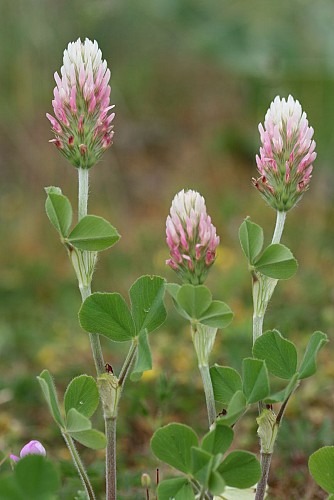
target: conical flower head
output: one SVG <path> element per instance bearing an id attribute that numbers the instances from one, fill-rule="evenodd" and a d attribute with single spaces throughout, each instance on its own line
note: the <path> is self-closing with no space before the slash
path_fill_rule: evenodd
<path id="1" fill-rule="evenodd" d="M 260 175 L 259 179 L 253 179 L 253 183 L 270 206 L 279 211 L 285 212 L 293 208 L 309 187 L 313 165 L 316 155 L 315 149 L 316 143 L 312 139 L 314 131 L 308 124 L 306 113 L 302 111 L 301 104 L 290 95 L 286 101 L 278 96 L 275 98 L 265 116 L 264 126 L 260 123 L 259 128 L 262 144 L 260 151 L 260 156 L 256 156 L 257 165 Z"/>
<path id="2" fill-rule="evenodd" d="M 209 269 L 214 262 L 216 254 L 216 249 L 219 243 L 219 238 L 216 234 L 216 229 L 211 222 L 211 219 L 206 210 L 205 200 L 198 192 L 191 190 L 186 191 L 182 190 L 174 197 L 169 215 L 166 222 L 166 240 L 170 250 L 170 259 L 165 262 L 179 274 L 184 282 L 190 283 L 195 285 L 203 283 L 207 275 Z"/>
<path id="3" fill-rule="evenodd" d="M 49 114 L 45 115 L 50 120 L 55 137 L 52 141 L 60 151 L 76 168 L 90 168 L 99 160 L 104 152 L 112 144 L 113 130 L 112 122 L 115 114 L 109 112 L 114 106 L 110 106 L 110 94 L 111 90 L 109 84 L 110 72 L 96 41 L 92 42 L 87 37 L 83 44 L 79 38 L 76 42 L 69 43 L 67 48 L 64 52 L 63 65 L 60 72 L 61 77 L 56 71 L 55 75 L 56 86 L 54 90 L 54 98 L 52 102 L 55 117 Z"/>

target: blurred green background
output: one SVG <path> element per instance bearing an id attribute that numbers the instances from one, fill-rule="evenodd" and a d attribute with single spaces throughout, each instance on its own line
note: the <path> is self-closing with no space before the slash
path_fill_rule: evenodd
<path id="1" fill-rule="evenodd" d="M 248 270 L 238 243 L 238 227 L 246 215 L 263 226 L 269 243 L 276 216 L 251 186 L 250 177 L 256 176 L 255 155 L 260 144 L 257 128 L 274 96 L 291 94 L 301 102 L 315 131 L 318 155 L 310 190 L 289 216 L 282 242 L 291 247 L 300 264 L 296 278 L 278 285 L 265 320 L 265 328 L 277 327 L 303 349 L 314 329 L 325 330 L 333 340 L 334 188 L 333 154 L 334 150 L 334 3 L 329 0 L 255 0 L 249 1 L 205 0 L 0 0 L 0 236 L 1 240 L 0 393 L 0 448 L 4 454 L 17 451 L 29 439 L 40 439 L 70 477 L 64 484 L 62 498 L 69 500 L 80 486 L 56 426 L 52 423 L 35 377 L 45 367 L 53 373 L 60 393 L 72 377 L 83 372 L 94 374 L 87 336 L 80 328 L 76 317 L 81 302 L 69 260 L 44 212 L 44 186 L 59 185 L 75 205 L 76 172 L 47 141 L 53 137 L 44 113 L 52 111 L 53 74 L 62 64 L 62 53 L 69 41 L 87 37 L 97 40 L 112 72 L 112 101 L 116 106 L 114 145 L 91 172 L 90 212 L 108 218 L 123 236 L 113 250 L 101 254 L 94 280 L 94 290 L 125 292 L 140 274 L 155 273 L 174 281 L 173 272 L 166 268 L 165 221 L 173 195 L 182 188 L 194 188 L 203 194 L 221 241 L 217 262 L 207 282 L 217 298 L 226 301 L 235 312 L 234 323 L 219 336 L 211 361 L 240 368 L 242 357 L 250 354 L 252 308 Z M 174 420 L 192 425 L 203 435 L 206 425 L 204 401 L 187 325 L 177 316 L 168 300 L 169 317 L 163 328 L 152 336 L 155 368 L 139 384 L 128 383 L 122 404 L 119 429 L 120 499 L 143 499 L 139 476 L 144 472 L 154 473 L 157 464 L 149 450 L 149 440 L 156 427 Z M 333 346 L 329 343 L 320 355 L 320 370 L 312 380 L 306 381 L 290 403 L 277 447 L 270 478 L 271 500 L 325 498 L 307 473 L 307 456 L 322 444 L 334 444 L 333 419 L 334 371 Z M 257 451 L 255 412 L 242 420 L 238 445 Z M 83 456 L 99 488 L 103 454 L 83 450 Z M 104 342 L 106 360 L 118 369 L 125 354 L 124 347 Z"/>

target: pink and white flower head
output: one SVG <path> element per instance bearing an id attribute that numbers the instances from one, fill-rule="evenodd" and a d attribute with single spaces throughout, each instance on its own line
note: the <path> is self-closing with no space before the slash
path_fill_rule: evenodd
<path id="1" fill-rule="evenodd" d="M 32 454 L 34 454 L 46 456 L 46 451 L 42 444 L 38 441 L 36 440 L 32 440 L 23 447 L 20 452 L 20 457 L 17 456 L 12 454 L 10 455 L 10 459 L 14 461 L 14 462 L 18 462 L 19 460 L 27 455 Z"/>
<path id="2" fill-rule="evenodd" d="M 86 38 L 83 44 L 79 38 L 76 42 L 69 43 L 64 53 L 60 75 L 56 72 L 54 76 L 57 85 L 54 90 L 54 98 L 52 102 L 54 112 L 54 116 L 47 113 L 47 117 L 51 123 L 55 138 L 51 140 L 64 156 L 77 168 L 89 168 L 96 164 L 106 149 L 110 147 L 114 133 L 112 124 L 115 114 L 109 111 L 115 106 L 110 105 L 110 94 L 111 90 L 109 85 L 110 71 L 107 67 L 107 62 L 102 59 L 102 54 L 96 41 L 92 41 Z"/>
<path id="3" fill-rule="evenodd" d="M 166 240 L 170 250 L 170 256 L 172 257 L 165 262 L 180 275 L 183 281 L 196 285 L 203 283 L 207 275 L 209 269 L 215 260 L 216 250 L 220 240 L 216 233 L 216 228 L 211 222 L 211 218 L 207 214 L 205 202 L 204 198 L 197 192 L 192 190 L 182 190 L 174 197 L 169 215 L 166 222 Z"/>
<path id="4" fill-rule="evenodd" d="M 312 139 L 314 130 L 309 126 L 306 113 L 302 111 L 301 104 L 290 95 L 287 100 L 281 99 L 278 95 L 271 104 L 265 116 L 264 126 L 259 123 L 259 128 L 262 144 L 260 151 L 260 156 L 256 156 L 257 167 L 261 177 L 253 179 L 253 183 L 270 206 L 279 211 L 286 212 L 295 206 L 304 193 L 309 187 L 313 165 L 312 165 L 317 156 L 315 150 L 316 143 Z"/>

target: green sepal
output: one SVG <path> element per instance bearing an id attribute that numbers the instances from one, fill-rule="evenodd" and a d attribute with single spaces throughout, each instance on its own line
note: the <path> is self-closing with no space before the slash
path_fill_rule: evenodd
<path id="1" fill-rule="evenodd" d="M 51 414 L 56 422 L 60 427 L 64 427 L 64 420 L 60 412 L 60 410 L 56 390 L 55 385 L 52 377 L 48 370 L 43 370 L 37 378 L 40 385 L 45 398 L 48 404 Z"/>
<path id="2" fill-rule="evenodd" d="M 239 236 L 240 242 L 242 249 L 250 264 L 253 264 L 256 257 L 258 256 L 262 249 L 264 240 L 263 229 L 258 225 L 252 222 L 248 216 L 243 222 L 240 227 L 239 232 Z"/>
<path id="3" fill-rule="evenodd" d="M 66 241 L 77 249 L 84 251 L 101 251 L 111 247 L 120 239 L 120 236 L 116 229 L 107 221 L 101 217 L 92 215 L 87 215 L 80 220 L 68 236 Z"/>
<path id="4" fill-rule="evenodd" d="M 242 390 L 242 381 L 240 375 L 237 371 L 232 368 L 218 365 L 215 365 L 210 368 L 210 374 L 212 382 L 215 400 L 224 404 L 228 404 L 236 392 Z"/>
<path id="5" fill-rule="evenodd" d="M 245 358 L 242 365 L 243 381 L 243 391 L 246 397 L 247 404 L 255 403 L 262 400 L 267 397 L 270 392 L 269 384 L 269 380 L 267 368 L 265 362 L 261 360 L 253 358 Z"/>
<path id="6" fill-rule="evenodd" d="M 298 266 L 298 264 L 292 253 L 288 248 L 281 244 L 270 244 L 263 252 L 259 259 L 254 264 L 255 270 L 268 277 L 275 279 L 280 279 L 282 280 L 291 278 L 296 273 Z"/>
<path id="7" fill-rule="evenodd" d="M 320 331 L 315 331 L 312 335 L 308 344 L 302 361 L 299 370 L 299 379 L 303 379 L 309 377 L 315 373 L 317 368 L 316 361 L 316 357 L 319 351 L 328 341 L 327 335 Z"/>
<path id="8" fill-rule="evenodd" d="M 67 387 L 64 397 L 64 406 L 66 414 L 69 410 L 74 408 L 83 415 L 89 418 L 95 413 L 99 403 L 99 394 L 96 382 L 93 377 L 86 375 L 81 375 L 74 378 Z"/>
<path id="9" fill-rule="evenodd" d="M 286 379 L 290 379 L 297 372 L 297 353 L 295 345 L 290 341 L 282 337 L 282 335 L 276 330 L 266 332 L 256 340 L 253 349 L 253 356 L 259 359 L 265 360 L 268 371 L 279 378 Z"/>
<path id="10" fill-rule="evenodd" d="M 177 423 L 171 423 L 157 430 L 154 434 L 151 440 L 151 448 L 155 456 L 159 459 L 179 470 L 185 473 L 191 473 L 192 460 L 191 455 L 191 449 L 193 446 L 198 447 L 198 438 L 193 429 L 185 425 Z"/>
<path id="11" fill-rule="evenodd" d="M 158 498 L 160 500 L 195 500 L 195 496 L 191 484 L 187 478 L 175 478 L 165 480 L 159 483 L 157 490 Z"/>
<path id="12" fill-rule="evenodd" d="M 45 205 L 45 209 L 48 217 L 50 221 L 55 228 L 60 234 L 63 238 L 67 238 L 72 222 L 72 217 L 73 215 L 71 203 L 67 197 L 61 194 L 60 188 L 46 188 L 47 194 L 48 194 Z"/>
<path id="13" fill-rule="evenodd" d="M 234 450 L 224 460 L 217 470 L 222 476 L 227 486 L 239 488 L 247 488 L 257 483 L 261 476 L 261 467 L 259 462 L 254 454 L 244 451 Z"/>

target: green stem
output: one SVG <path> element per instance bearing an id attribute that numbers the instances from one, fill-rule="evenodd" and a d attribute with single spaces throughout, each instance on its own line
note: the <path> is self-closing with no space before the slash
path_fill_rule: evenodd
<path id="1" fill-rule="evenodd" d="M 80 221 L 83 217 L 87 215 L 88 209 L 89 178 L 89 169 L 78 168 L 78 220 Z M 94 360 L 96 371 L 98 376 L 105 372 L 105 367 L 99 335 L 97 334 L 89 334 L 90 342 Z M 91 295 L 91 286 L 80 284 L 79 287 L 83 303 L 87 297 Z M 84 251 L 83 254 L 84 259 L 89 259 L 89 252 Z"/>
<path id="2" fill-rule="evenodd" d="M 112 412 L 112 416 L 106 413 L 104 414 L 105 426 L 105 432 L 107 441 L 106 456 L 106 500 L 116 500 L 117 490 L 116 447 L 116 439 L 117 417 L 119 400 L 117 397 L 115 401 L 115 406 Z M 120 397 L 122 389 L 137 353 L 137 341 L 136 339 L 132 342 L 118 379 L 118 385 L 120 389 L 119 397 Z"/>
<path id="3" fill-rule="evenodd" d="M 78 220 L 80 221 L 83 217 L 87 215 L 88 207 L 89 180 L 89 169 L 78 168 Z"/>
<path id="4" fill-rule="evenodd" d="M 261 463 L 262 475 L 260 480 L 257 486 L 255 500 L 263 500 L 265 496 L 268 479 L 271 461 L 272 457 L 272 453 L 261 453 Z"/>
<path id="5" fill-rule="evenodd" d="M 272 244 L 275 244 L 280 242 L 283 231 L 287 213 L 283 212 L 277 211 L 276 216 L 276 223 L 274 233 L 272 239 Z"/>
<path id="6" fill-rule="evenodd" d="M 208 365 L 199 365 L 199 368 L 201 375 L 203 383 L 205 395 L 207 410 L 208 415 L 209 427 L 213 424 L 216 419 L 216 414 L 217 416 L 215 404 L 214 395 L 212 384 L 210 373 Z"/>
<path id="7" fill-rule="evenodd" d="M 116 435 L 117 418 L 105 418 L 105 431 L 108 445 L 106 452 L 106 500 L 116 500 L 117 485 L 116 464 Z"/>
<path id="8" fill-rule="evenodd" d="M 89 336 L 92 351 L 96 370 L 98 376 L 105 372 L 105 365 L 99 335 L 94 333 L 90 333 Z M 82 303 L 89 296 L 91 295 L 91 286 L 79 286 L 80 290 L 82 299 Z"/>
<path id="9" fill-rule="evenodd" d="M 262 332 L 264 316 L 259 316 L 255 314 L 253 316 L 253 346 L 258 337 L 259 338 L 262 334 Z"/>
<path id="10" fill-rule="evenodd" d="M 261 276 L 259 279 L 263 280 L 261 286 L 263 287 L 264 293 L 262 297 L 262 307 L 263 315 L 258 315 L 254 310 L 253 321 L 253 346 L 257 339 L 263 334 L 263 321 L 267 306 L 276 285 L 277 281 Z M 257 486 L 255 500 L 263 500 L 266 492 L 266 490 L 272 457 L 272 453 L 261 453 L 261 463 L 262 475 L 260 481 Z M 286 217 L 286 212 L 277 211 L 276 216 L 276 222 L 271 244 L 276 244 L 280 242 L 284 228 Z M 260 415 L 263 409 L 263 404 L 261 400 L 258 405 Z M 258 287 L 259 283 L 253 280 L 253 297 L 254 295 L 254 287 Z M 283 408 L 282 414 L 283 416 L 284 409 Z"/>
<path id="11" fill-rule="evenodd" d="M 259 310 L 254 310 L 253 321 L 253 344 L 255 343 L 256 339 L 262 335 L 263 331 L 263 323 L 264 317 L 268 303 L 276 286 L 277 280 L 272 279 L 262 275 L 258 276 L 254 275 L 253 278 L 253 301 L 258 303 L 256 308 Z M 272 239 L 272 244 L 276 244 L 280 242 L 284 228 L 287 213 L 278 211 L 276 213 L 276 220 L 275 227 Z M 260 307 L 258 306 L 260 301 Z"/>
<path id="12" fill-rule="evenodd" d="M 138 348 L 137 340 L 133 340 L 125 360 L 120 372 L 119 377 L 119 384 L 122 388 L 123 387 L 129 372 L 137 354 L 137 346 Z"/>
<path id="13" fill-rule="evenodd" d="M 66 432 L 62 432 L 63 437 L 72 457 L 74 463 L 76 467 L 89 499 L 91 500 L 95 500 L 96 497 L 89 479 L 77 450 L 74 443 L 73 439 Z"/>

